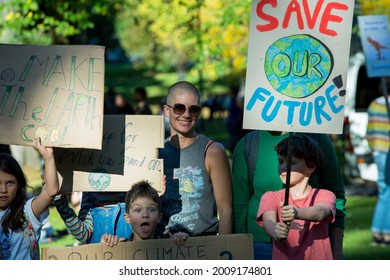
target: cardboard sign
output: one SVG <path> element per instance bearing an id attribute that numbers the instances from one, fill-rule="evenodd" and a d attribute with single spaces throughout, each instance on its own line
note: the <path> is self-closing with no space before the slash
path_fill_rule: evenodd
<path id="1" fill-rule="evenodd" d="M 110 247 L 103 243 L 95 244 L 83 245 L 72 247 L 50 247 L 42 248 L 42 259 L 45 260 L 253 260 L 253 240 L 251 235 L 247 234 L 233 234 L 229 235 L 210 236 L 200 237 L 190 237 L 183 246 L 176 246 L 171 239 L 159 239 L 138 241 L 126 242 L 120 242 L 116 247 Z"/>
<path id="2" fill-rule="evenodd" d="M 80 147 L 100 149 L 102 141 L 104 92 L 104 46 L 45 46 L 23 45 L 0 45 L 0 130 L 7 133 L 0 133 L 0 143 L 33 146 L 35 136 L 39 135 L 46 146 L 61 147 Z"/>
<path id="3" fill-rule="evenodd" d="M 368 77 L 379 77 L 390 76 L 390 33 L 388 27 L 388 15 L 372 15 L 370 16 L 359 16 L 358 19 L 362 46 L 364 53 L 367 72 Z"/>
<path id="4" fill-rule="evenodd" d="M 163 116 L 153 115 L 104 115 L 104 130 L 103 135 L 102 150 L 86 149 L 75 149 L 55 148 L 54 153 L 60 180 L 60 192 L 79 191 L 128 191 L 133 183 L 142 180 L 147 180 L 151 182 L 153 187 L 159 191 L 162 189 L 163 171 L 163 161 L 158 158 L 158 148 L 162 148 L 164 144 L 164 121 Z"/>
<path id="5" fill-rule="evenodd" d="M 246 82 L 245 89 L 244 128 L 293 132 L 314 132 L 338 134 L 342 132 L 344 114 L 345 90 L 347 75 L 353 13 L 354 9 L 354 1 L 342 0 L 336 2 L 331 0 L 315 1 L 306 0 L 294 1 L 277 0 L 273 1 L 263 0 L 253 0 L 251 8 L 251 19 Z"/>

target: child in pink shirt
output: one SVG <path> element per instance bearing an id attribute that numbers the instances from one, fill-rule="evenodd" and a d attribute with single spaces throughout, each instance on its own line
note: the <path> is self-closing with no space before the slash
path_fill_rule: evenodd
<path id="1" fill-rule="evenodd" d="M 335 217 L 335 207 L 336 197 L 332 192 L 324 189 L 316 189 L 311 187 L 308 183 L 310 176 L 314 174 L 322 159 L 323 155 L 318 143 L 314 140 L 304 135 L 295 135 L 293 138 L 289 194 L 288 205 L 284 205 L 285 189 L 279 191 L 267 192 L 262 196 L 260 203 L 256 221 L 259 225 L 264 227 L 267 234 L 272 238 L 273 244 L 273 248 L 272 259 L 279 260 L 289 259 L 294 260 L 312 260 L 316 259 L 321 260 L 328 260 L 333 259 L 328 231 L 329 224 L 333 222 Z M 279 143 L 275 148 L 278 156 L 278 169 L 282 182 L 286 185 L 288 142 L 288 137 Z"/>

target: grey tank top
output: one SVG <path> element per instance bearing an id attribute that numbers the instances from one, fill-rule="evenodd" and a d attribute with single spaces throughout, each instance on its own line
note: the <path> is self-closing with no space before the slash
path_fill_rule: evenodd
<path id="1" fill-rule="evenodd" d="M 215 198 L 210 177 L 207 172 L 205 164 L 205 152 L 209 139 L 203 135 L 199 135 L 195 142 L 186 148 L 179 149 L 170 144 L 168 140 L 165 140 L 164 149 L 160 150 L 160 156 L 164 161 L 164 172 L 166 176 L 166 191 L 161 197 L 163 213 L 163 218 L 156 232 L 162 236 L 166 235 L 168 232 L 173 233 L 180 231 L 187 232 L 190 236 L 209 235 L 217 233 L 218 223 Z"/>

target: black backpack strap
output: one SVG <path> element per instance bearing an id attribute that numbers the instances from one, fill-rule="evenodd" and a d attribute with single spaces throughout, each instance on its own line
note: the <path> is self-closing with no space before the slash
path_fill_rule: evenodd
<path id="1" fill-rule="evenodd" d="M 253 181 L 254 173 L 256 166 L 258 151 L 259 132 L 256 130 L 245 135 L 244 140 L 244 156 L 247 164 L 248 172 L 248 176 L 250 191 L 250 196 L 252 196 L 254 192 Z"/>

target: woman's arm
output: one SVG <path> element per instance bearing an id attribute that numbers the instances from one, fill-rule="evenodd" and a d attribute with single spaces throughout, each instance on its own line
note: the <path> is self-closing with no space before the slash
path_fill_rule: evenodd
<path id="1" fill-rule="evenodd" d="M 233 229 L 232 210 L 232 201 L 231 178 L 230 167 L 226 152 L 222 144 L 214 142 L 209 148 L 206 159 L 206 167 L 210 176 L 212 183 L 218 211 L 219 219 L 219 234 L 231 234 Z"/>

